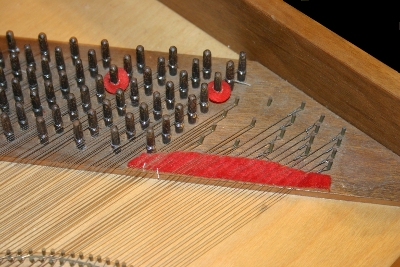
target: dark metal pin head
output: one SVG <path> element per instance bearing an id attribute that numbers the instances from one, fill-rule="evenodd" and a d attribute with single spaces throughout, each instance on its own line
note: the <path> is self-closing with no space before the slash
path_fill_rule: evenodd
<path id="1" fill-rule="evenodd" d="M 98 73 L 98 68 L 96 52 L 94 49 L 89 49 L 88 52 L 89 72 L 90 70 L 91 77 L 95 77 Z"/>
<path id="2" fill-rule="evenodd" d="M 46 80 L 44 81 L 45 89 L 46 99 L 48 103 L 49 107 L 50 109 L 52 105 L 56 104 L 56 98 L 54 88 L 52 82 L 50 80 Z"/>
<path id="3" fill-rule="evenodd" d="M 79 46 L 78 41 L 76 37 L 71 37 L 69 40 L 70 51 L 72 60 L 73 60 L 73 64 L 75 64 L 75 62 L 79 57 L 80 59 Z"/>
<path id="4" fill-rule="evenodd" d="M 177 49 L 175 46 L 171 46 L 169 49 L 169 63 L 168 61 L 169 68 L 169 72 L 171 76 L 175 76 L 177 74 L 178 62 Z"/>
<path id="5" fill-rule="evenodd" d="M 99 131 L 98 121 L 97 116 L 96 110 L 93 109 L 89 109 L 87 113 L 88 119 L 88 126 L 91 136 L 95 136 L 94 137 L 98 135 Z"/>
<path id="6" fill-rule="evenodd" d="M 58 46 L 56 46 L 55 49 L 55 58 L 56 64 L 58 71 L 65 70 L 66 70 L 66 68 L 63 53 L 62 48 Z M 75 62 L 74 63 L 75 65 Z"/>
<path id="7" fill-rule="evenodd" d="M 162 109 L 161 98 L 161 94 L 157 91 L 156 90 L 153 94 L 153 110 L 154 120 L 157 121 L 161 119 L 162 115 Z"/>
<path id="8" fill-rule="evenodd" d="M 7 88 L 7 81 L 5 75 L 4 70 L 0 65 L 0 86 L 5 87 L 3 88 Z"/>
<path id="9" fill-rule="evenodd" d="M 171 133 L 170 116 L 166 114 L 162 116 L 162 140 L 165 145 L 171 141 Z"/>
<path id="10" fill-rule="evenodd" d="M 103 117 L 105 124 L 107 127 L 111 127 L 113 123 L 113 117 L 111 105 L 111 101 L 107 99 L 106 98 L 103 102 Z"/>
<path id="11" fill-rule="evenodd" d="M 98 103 L 102 103 L 106 96 L 103 77 L 101 74 L 97 74 L 95 78 L 96 88 L 96 94 L 98 102 Z"/>
<path id="12" fill-rule="evenodd" d="M 180 103 L 178 103 L 175 107 L 175 129 L 176 133 L 182 133 L 184 128 L 184 108 L 182 104 Z"/>
<path id="13" fill-rule="evenodd" d="M 150 67 L 146 66 L 143 71 L 143 77 L 144 87 L 145 95 L 149 96 L 152 95 L 153 91 L 152 75 L 152 71 Z"/>
<path id="14" fill-rule="evenodd" d="M 138 72 L 141 74 L 143 73 L 143 70 L 145 66 L 145 54 L 144 47 L 142 45 L 138 45 L 136 49 L 136 59 Z"/>
<path id="15" fill-rule="evenodd" d="M 8 141 L 12 141 L 15 139 L 12 124 L 9 117 L 7 113 L 3 112 L 0 116 L 1 120 L 1 123 L 4 135 L 5 135 Z"/>
<path id="16" fill-rule="evenodd" d="M 61 112 L 60 107 L 56 104 L 54 104 L 51 108 L 52 112 L 53 122 L 56 134 L 57 133 L 62 133 L 64 129 L 63 125 L 63 121 Z"/>
<path id="17" fill-rule="evenodd" d="M 13 75 L 21 81 L 22 81 L 23 78 L 21 69 L 20 64 L 19 57 L 17 53 L 11 53 L 10 55 L 10 59 L 11 67 Z"/>
<path id="18" fill-rule="evenodd" d="M 205 79 L 209 79 L 211 78 L 212 66 L 212 60 L 211 51 L 207 49 L 203 53 L 203 78 Z"/>
<path id="19" fill-rule="evenodd" d="M 19 80 L 17 78 L 13 78 L 11 81 L 13 94 L 14 96 L 15 101 L 18 101 L 23 102 L 24 100 L 23 94 Z"/>
<path id="20" fill-rule="evenodd" d="M 160 86 L 164 86 L 166 81 L 166 73 L 165 58 L 161 56 L 159 56 L 157 62 L 157 75 L 158 85 Z"/>
<path id="21" fill-rule="evenodd" d="M 50 60 L 51 62 L 49 48 L 48 46 L 47 37 L 45 33 L 41 32 L 40 34 L 39 32 L 38 39 L 41 55 L 47 57 L 49 62 Z"/>
<path id="22" fill-rule="evenodd" d="M 127 73 L 130 78 L 132 75 L 132 70 L 133 72 L 131 57 L 129 54 L 125 54 L 123 58 L 123 63 L 124 69 Z"/>
<path id="23" fill-rule="evenodd" d="M 218 92 L 220 92 L 222 88 L 222 76 L 220 72 L 216 72 L 214 78 L 214 90 Z"/>
<path id="24" fill-rule="evenodd" d="M 36 75 L 35 68 L 31 66 L 28 66 L 27 69 L 27 78 L 29 86 L 32 89 L 38 88 L 37 78 Z"/>
<path id="25" fill-rule="evenodd" d="M 166 84 L 166 106 L 168 110 L 170 110 L 174 109 L 175 101 L 175 91 L 174 84 L 172 81 L 168 81 Z"/>
<path id="26" fill-rule="evenodd" d="M 5 63 L 2 51 L 0 49 L 0 68 L 4 68 L 5 67 Z"/>
<path id="27" fill-rule="evenodd" d="M 139 121 L 143 130 L 147 128 L 150 124 L 149 113 L 148 109 L 148 105 L 144 102 L 142 102 L 139 107 Z"/>
<path id="28" fill-rule="evenodd" d="M 21 102 L 17 102 L 19 101 L 15 102 L 15 107 L 18 120 L 18 122 L 20 125 L 21 129 L 25 130 L 28 129 L 28 120 L 25 111 L 24 104 Z"/>
<path id="29" fill-rule="evenodd" d="M 234 81 L 235 71 L 234 62 L 231 60 L 229 60 L 226 64 L 226 74 L 225 78 L 226 82 L 230 85 L 231 89 L 232 91 L 234 87 Z"/>
<path id="30" fill-rule="evenodd" d="M 105 69 L 109 68 L 110 64 L 111 64 L 111 60 L 109 46 L 108 40 L 104 39 L 101 42 L 101 52 L 102 56 L 103 66 Z"/>
<path id="31" fill-rule="evenodd" d="M 80 87 L 80 91 L 81 97 L 82 107 L 85 113 L 90 109 L 91 109 L 91 101 L 89 88 L 85 85 L 83 85 Z"/>
<path id="32" fill-rule="evenodd" d="M 38 116 L 37 118 L 36 116 L 36 123 L 37 131 L 40 143 L 43 144 L 47 144 L 49 141 L 48 135 L 47 128 L 44 118 L 42 116 Z"/>
<path id="33" fill-rule="evenodd" d="M 24 47 L 25 53 L 26 62 L 27 66 L 31 66 L 35 68 L 36 66 L 36 65 L 33 53 L 30 45 L 28 44 L 27 43 Z"/>
<path id="34" fill-rule="evenodd" d="M 67 96 L 67 103 L 70 119 L 72 121 L 73 121 L 79 118 L 79 115 L 77 107 L 76 99 L 74 94 L 73 93 L 69 93 Z"/>
<path id="35" fill-rule="evenodd" d="M 125 116 L 126 112 L 126 106 L 125 99 L 125 95 L 123 90 L 119 88 L 116 92 L 116 103 L 117 111 L 119 116 Z"/>
<path id="36" fill-rule="evenodd" d="M 133 77 L 130 81 L 130 97 L 132 105 L 136 107 L 139 106 L 140 99 L 139 95 L 138 84 L 137 79 Z"/>
<path id="37" fill-rule="evenodd" d="M 14 53 L 18 53 L 19 51 L 18 46 L 17 48 L 16 42 L 13 31 L 9 30 L 6 33 L 6 38 L 9 51 Z"/>
<path id="38" fill-rule="evenodd" d="M 238 81 L 244 82 L 246 77 L 246 53 L 243 51 L 242 50 L 239 54 L 239 60 L 237 73 L 237 77 Z"/>
<path id="39" fill-rule="evenodd" d="M 119 82 L 118 69 L 118 67 L 116 65 L 112 64 L 111 65 L 109 69 L 110 77 L 110 82 L 116 84 Z"/>
<path id="40" fill-rule="evenodd" d="M 194 58 L 192 62 L 192 78 L 191 76 L 192 84 L 192 88 L 198 88 L 200 85 L 200 69 L 199 60 L 198 58 Z"/>
<path id="41" fill-rule="evenodd" d="M 207 83 L 203 83 L 201 84 L 200 99 L 200 111 L 203 113 L 207 113 L 209 109 L 209 104 L 208 89 L 208 85 Z"/>
<path id="42" fill-rule="evenodd" d="M 83 129 L 82 130 L 82 125 L 79 119 L 73 121 L 72 126 L 73 124 L 73 130 L 74 138 L 76 145 L 78 149 L 83 149 L 85 145 Z"/>
<path id="43" fill-rule="evenodd" d="M 188 123 L 191 124 L 195 124 L 197 120 L 197 99 L 195 95 L 194 94 L 190 94 L 188 98 Z"/>
<path id="44" fill-rule="evenodd" d="M 183 99 L 187 99 L 188 95 L 188 74 L 186 70 L 182 70 L 180 71 L 179 80 L 179 88 L 180 98 Z"/>
<path id="45" fill-rule="evenodd" d="M 36 117 L 39 116 L 43 116 L 43 110 L 41 104 L 40 96 L 38 90 L 36 89 L 31 89 L 30 92 L 30 96 L 32 107 L 33 112 Z"/>
<path id="46" fill-rule="evenodd" d="M 154 130 L 152 126 L 151 126 L 147 128 L 146 133 L 146 147 L 147 153 L 155 153 L 156 151 L 155 141 L 155 137 Z"/>
<path id="47" fill-rule="evenodd" d="M 79 58 L 75 60 L 76 79 L 78 87 L 79 86 L 81 86 L 85 84 L 85 77 L 83 64 L 81 59 Z"/>
<path id="48" fill-rule="evenodd" d="M 133 113 L 129 112 L 125 114 L 125 121 L 126 131 L 127 139 L 130 140 L 134 138 L 136 134 L 135 124 L 134 117 Z"/>
<path id="49" fill-rule="evenodd" d="M 66 97 L 70 92 L 69 82 L 68 80 L 67 73 L 63 70 L 62 69 L 59 73 L 59 80 L 61 92 L 63 96 L 63 98 L 67 98 Z"/>
<path id="50" fill-rule="evenodd" d="M 121 144 L 120 139 L 119 131 L 117 126 L 115 125 L 114 125 L 110 128 L 111 138 L 111 146 L 115 153 L 119 153 L 121 151 L 120 144 Z"/>
<path id="51" fill-rule="evenodd" d="M 52 80 L 52 75 L 50 67 L 48 58 L 42 55 L 41 62 L 42 73 L 44 80 Z"/>

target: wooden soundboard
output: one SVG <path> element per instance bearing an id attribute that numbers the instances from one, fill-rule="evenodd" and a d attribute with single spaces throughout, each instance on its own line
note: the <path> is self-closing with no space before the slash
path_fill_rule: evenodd
<path id="1" fill-rule="evenodd" d="M 324 200 L 292 196 L 287 196 L 265 212 L 264 210 L 248 223 L 236 228 L 231 225 L 232 233 L 227 234 L 223 239 L 205 239 L 202 245 L 207 244 L 205 252 L 191 264 L 206 265 L 204 264 L 263 265 L 268 261 L 275 265 L 291 263 L 295 265 L 303 265 L 311 262 L 320 263 L 348 263 L 348 255 L 360 255 L 368 251 L 375 256 L 367 258 L 353 256 L 353 263 L 366 264 L 376 261 L 380 263 L 385 259 L 389 265 L 397 256 L 397 244 L 398 208 L 338 201 Z M 25 242 L 36 238 L 36 252 L 40 253 L 40 244 L 49 249 L 54 248 L 58 254 L 63 247 L 68 252 L 82 250 L 86 258 L 90 252 L 94 255 L 100 254 L 104 257 L 110 257 L 113 263 L 116 258 L 129 264 L 140 258 L 131 251 L 140 251 L 141 247 L 127 249 L 135 239 L 130 233 L 135 228 L 129 227 L 132 218 L 113 232 L 98 236 L 89 243 L 79 243 L 79 238 L 75 238 L 90 230 L 92 225 L 107 219 L 110 214 L 119 207 L 129 207 L 129 203 L 133 198 L 129 196 L 128 192 L 139 194 L 148 184 L 135 188 L 122 183 L 118 190 L 110 192 L 111 202 L 104 206 L 98 206 L 98 209 L 87 210 L 89 217 L 81 222 L 68 229 L 64 234 L 69 239 L 55 238 L 57 227 L 47 228 L 47 224 L 62 220 L 64 215 L 57 216 L 47 213 L 37 217 L 38 227 L 26 230 L 18 242 L 13 242 L 15 247 L 7 246 L 15 252 L 17 248 L 23 248 L 26 253 L 28 248 Z M 8 166 L 9 170 L 20 171 L 22 185 L 26 177 L 39 178 L 37 184 L 46 184 L 52 179 L 55 184 L 49 184 L 33 195 L 31 199 L 36 199 L 68 176 L 81 175 L 72 170 L 17 165 Z M 350 125 L 344 122 L 327 111 L 326 118 L 337 121 L 333 129 L 338 130 L 343 126 L 347 127 L 347 134 L 357 132 L 358 138 L 352 139 L 351 135 L 346 135 L 342 149 L 338 152 L 338 157 L 331 171 L 336 171 L 347 161 L 343 159 L 344 150 L 353 149 L 350 140 L 361 143 L 366 140 L 371 140 L 367 143 L 380 151 L 384 157 L 391 158 L 395 161 L 397 156 L 370 139 Z M 87 189 L 94 193 L 100 188 L 107 190 L 106 184 L 114 179 L 119 179 L 117 176 L 90 174 L 88 182 L 77 187 L 77 191 L 66 194 L 64 200 L 75 200 L 68 204 L 79 203 L 85 203 Z M 168 191 L 170 197 L 156 200 L 151 207 L 161 207 L 164 202 L 171 203 L 176 200 L 182 202 L 193 198 L 204 197 L 204 201 L 211 201 L 207 207 L 215 205 L 221 200 L 214 193 L 221 197 L 228 192 L 214 188 L 205 195 L 201 190 L 197 195 L 182 195 L 176 191 Z M 256 63 L 251 63 L 253 75 L 259 74 L 258 70 L 270 80 L 285 84 L 287 90 L 294 88 Z M 335 240 L 340 244 L 344 244 L 350 240 L 358 242 L 355 249 L 351 251 L 345 246 L 341 247 L 337 246 L 332 250 L 332 244 L 326 244 L 326 239 Z M 225 202 L 220 205 L 227 209 L 235 207 L 239 210 L 245 206 L 239 200 L 247 199 L 251 204 L 253 196 L 247 196 L 229 204 Z M 313 114 L 317 105 L 304 94 L 299 92 L 298 101 L 306 100 L 306 110 L 311 109 L 309 114 Z M 366 229 L 356 241 L 353 233 L 358 236 L 357 231 L 347 235 L 346 240 L 346 232 L 350 229 Z M 181 254 L 176 259 L 190 259 L 189 254 L 198 255 L 189 249 L 186 254 L 178 250 Z M 273 105 L 279 102 L 279 92 L 263 91 L 267 95 L 274 95 Z M 37 238 L 40 229 L 49 230 L 49 234 L 42 238 Z M 148 220 L 142 220 L 139 225 L 144 229 L 152 229 L 147 227 Z M 368 243 L 363 238 L 368 231 L 374 231 L 374 236 L 369 235 Z M 226 117 L 236 121 L 241 121 L 239 112 L 233 117 Z M 214 228 L 217 230 L 230 229 L 230 224 Z M 382 239 L 389 244 L 387 249 L 381 249 Z M 150 262 L 158 257 L 156 255 L 146 254 Z M 167 221 L 161 217 L 156 217 L 156 221 L 161 224 Z M 222 71 L 226 60 L 217 61 Z M 376 213 L 386 215 L 385 220 L 381 217 L 377 220 Z M 342 235 L 330 230 L 339 228 Z M 288 107 L 285 103 L 277 107 L 284 109 Z M 188 62 L 193 57 L 180 57 Z M 298 215 L 307 213 L 309 217 L 303 218 Z M 148 53 L 152 58 L 160 53 Z M 266 84 L 260 83 L 256 91 Z M 239 105 L 247 98 L 242 96 Z M 302 249 L 313 251 L 312 255 Z M 170 252 L 170 259 L 174 258 L 174 254 Z M 290 258 L 285 254 L 290 250 Z M 63 204 L 67 211 L 69 205 Z M 173 207 L 169 205 L 170 211 L 174 211 Z M 277 245 L 276 240 L 283 240 Z M 311 219 L 314 215 L 318 220 Z M 263 119 L 257 119 L 258 124 Z M 388 173 L 392 174 L 389 166 Z M 80 216 L 84 217 L 84 210 Z M 335 217 L 331 217 L 334 210 Z M 299 220 L 306 220 L 302 224 Z M 234 218 L 229 217 L 232 223 Z M 238 253 L 243 250 L 247 253 Z M 384 253 L 385 257 L 378 256 Z M 208 214 L 216 211 L 210 210 Z M 128 211 L 125 216 L 130 216 Z M 192 212 L 190 216 L 197 214 Z M 189 263 L 182 261 L 178 263 Z M 240 211 L 236 216 L 241 215 Z M 347 175 L 342 176 L 347 179 Z"/>

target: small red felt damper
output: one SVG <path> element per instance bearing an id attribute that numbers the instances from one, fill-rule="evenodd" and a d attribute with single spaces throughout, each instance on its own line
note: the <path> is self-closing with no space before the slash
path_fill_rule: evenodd
<path id="1" fill-rule="evenodd" d="M 104 77 L 104 86 L 107 92 L 112 93 L 110 94 L 115 94 L 118 89 L 121 88 L 122 90 L 126 90 L 129 84 L 129 77 L 126 71 L 122 68 L 118 68 L 114 65 L 110 65 L 110 70 Z"/>
<path id="2" fill-rule="evenodd" d="M 222 103 L 228 100 L 231 94 L 231 89 L 229 84 L 225 81 L 221 80 L 221 76 L 218 72 L 215 75 L 215 77 L 214 81 L 208 83 L 208 89 L 209 99 L 211 102 L 218 103 Z"/>

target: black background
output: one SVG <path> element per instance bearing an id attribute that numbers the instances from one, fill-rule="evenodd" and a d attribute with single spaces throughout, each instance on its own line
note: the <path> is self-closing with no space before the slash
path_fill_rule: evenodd
<path id="1" fill-rule="evenodd" d="M 400 6 L 400 1 L 396 0 L 382 1 L 378 0 L 361 2 L 352 0 L 345 1 L 335 0 L 337 1 L 327 0 L 310 0 L 306 1 L 296 0 L 286 0 L 284 1 L 342 37 L 400 73 L 400 9 L 395 5 L 396 1 Z"/>

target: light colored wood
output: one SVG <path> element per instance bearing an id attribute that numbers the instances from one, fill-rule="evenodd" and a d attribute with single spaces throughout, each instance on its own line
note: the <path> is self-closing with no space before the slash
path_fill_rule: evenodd
<path id="1" fill-rule="evenodd" d="M 323 265 L 334 266 L 389 266 L 399 257 L 400 209 L 395 207 L 292 196 L 287 197 L 256 218 L 198 259 L 193 265 L 203 266 L 207 265 L 234 266 L 252 265 L 257 266 L 319 266 Z M 97 25 L 108 10 L 98 1 L 89 9 L 79 8 L 79 1 L 67 3 L 33 2 L 24 3 L 15 1 L 11 3 L 4 3 L 4 9 L 9 11 L 2 16 L 3 21 L 9 21 L 9 26 L 2 22 L 0 31 L 4 32 L 9 29 L 13 29 L 16 35 L 35 38 L 38 32 L 43 31 L 47 33 L 49 39 L 58 39 L 66 42 L 72 33 L 80 42 L 97 44 L 101 38 L 107 38 L 112 45 L 127 47 L 142 44 L 148 49 L 165 51 L 172 40 L 181 52 L 200 55 L 206 43 L 216 56 L 237 58 L 235 54 L 203 33 L 157 2 L 149 1 L 112 2 L 108 1 L 103 4 L 109 3 L 113 7 L 110 21 L 117 21 L 118 27 L 111 27 L 109 23 L 104 23 L 101 27 Z M 125 235 L 129 235 L 129 231 L 118 232 L 118 229 L 108 235 L 100 236 L 96 242 L 82 247 L 84 253 L 100 254 L 104 257 L 116 258 L 128 262 L 136 255 L 127 255 L 127 252 L 118 248 Z M 12 170 L 21 172 L 20 181 L 36 173 L 36 178 L 40 178 L 37 190 L 51 181 L 58 181 L 73 175 L 74 171 L 65 171 L 58 169 L 51 171 L 45 168 L 19 165 Z M 85 224 L 89 220 L 94 223 L 105 218 L 118 206 L 121 206 L 136 195 L 128 193 L 134 188 L 130 188 L 121 195 L 115 195 L 113 199 L 122 198 L 114 207 L 102 206 L 94 217 L 84 216 L 77 230 L 62 234 L 73 239 L 86 230 L 89 224 Z M 93 175 L 91 183 L 79 189 L 82 193 L 70 198 L 78 203 L 88 198 L 84 193 L 102 186 L 99 176 Z M 150 16 L 152 25 L 139 36 L 134 25 L 148 25 Z M 139 8 L 135 9 L 135 5 L 148 5 L 148 10 L 159 10 L 148 16 L 143 16 L 145 10 Z M 173 36 L 165 43 L 160 43 L 165 40 L 152 31 L 157 28 L 161 29 L 158 33 Z M 36 224 L 26 230 L 36 233 L 38 225 L 45 226 L 46 222 L 38 219 Z M 62 247 L 65 243 L 48 242 L 46 247 Z M 181 34 L 183 29 L 188 33 L 198 32 L 189 38 L 185 33 L 183 40 Z M 23 242 L 9 247 L 14 250 L 23 246 Z M 170 25 L 166 24 L 167 18 L 174 18 L 175 23 Z M 115 28 L 124 29 L 124 33 L 115 34 Z M 171 200 L 180 200 L 171 193 Z M 40 11 L 46 11 L 48 15 L 39 15 Z M 150 45 L 159 42 L 160 46 L 154 47 Z M 68 214 L 68 205 L 65 205 L 65 214 Z M 137 9 L 138 13 L 125 11 Z M 61 35 L 65 31 L 69 31 L 65 36 Z M 5 170 L 7 163 L 0 169 Z M 198 47 L 191 51 L 189 47 Z M 147 187 L 146 183 L 139 191 Z M 24 30 L 27 35 L 20 34 Z"/>

